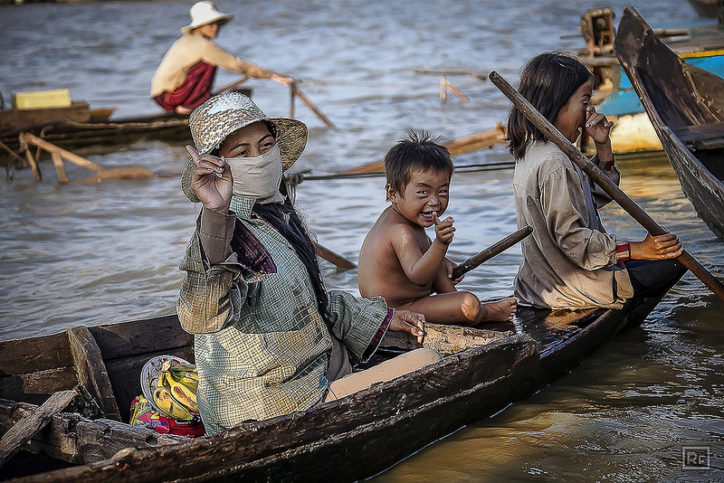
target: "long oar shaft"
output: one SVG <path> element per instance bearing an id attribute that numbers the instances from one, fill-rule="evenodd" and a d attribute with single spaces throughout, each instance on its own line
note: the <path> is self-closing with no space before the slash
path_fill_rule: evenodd
<path id="1" fill-rule="evenodd" d="M 592 180 L 608 193 L 615 201 L 652 235 L 660 235 L 669 233 L 629 197 L 609 178 L 596 166 L 592 163 L 566 138 L 526 99 L 501 76 L 496 72 L 491 72 L 489 76 L 490 81 L 500 89 L 523 114 L 530 121 L 550 140 L 555 144 L 577 165 L 590 176 Z M 724 300 L 724 285 L 701 265 L 692 255 L 685 250 L 678 260 L 698 278 L 722 300 Z"/>
<path id="2" fill-rule="evenodd" d="M 527 226 L 511 234 L 498 242 L 466 260 L 454 268 L 452 272 L 452 278 L 455 279 L 475 268 L 486 261 L 501 253 L 530 235 L 533 231 L 533 227 Z"/>
<path id="3" fill-rule="evenodd" d="M 328 127 L 332 128 L 336 127 L 334 125 L 319 109 L 301 90 L 295 82 L 292 86 L 293 93 L 309 107 Z"/>

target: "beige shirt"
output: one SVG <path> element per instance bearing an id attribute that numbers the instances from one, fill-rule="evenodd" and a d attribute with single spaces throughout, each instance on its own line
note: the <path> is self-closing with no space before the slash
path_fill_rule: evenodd
<path id="1" fill-rule="evenodd" d="M 514 196 L 519 228 L 528 225 L 534 228 L 533 234 L 522 242 L 523 260 L 514 283 L 515 294 L 521 304 L 556 309 L 578 309 L 595 306 L 618 307 L 634 294 L 628 274 L 622 264 L 616 264 L 617 236 L 606 233 L 596 210 L 612 200 L 601 188 L 596 185 L 554 144 L 537 141 L 529 145 L 524 159 L 517 161 L 513 179 Z M 616 184 L 620 182 L 620 172 L 616 166 L 609 171 L 604 171 Z"/>
<path id="2" fill-rule="evenodd" d="M 152 79 L 151 86 L 151 98 L 168 91 L 173 91 L 185 81 L 188 70 L 194 65 L 201 61 L 211 65 L 221 67 L 230 71 L 258 78 L 270 78 L 273 73 L 254 64 L 243 60 L 223 49 L 211 40 L 198 33 L 187 33 L 177 40 L 169 49 L 163 58 Z"/>

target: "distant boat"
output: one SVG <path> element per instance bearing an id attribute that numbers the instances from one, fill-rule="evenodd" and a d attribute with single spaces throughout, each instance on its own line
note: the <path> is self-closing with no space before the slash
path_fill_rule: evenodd
<path id="1" fill-rule="evenodd" d="M 719 0 L 689 0 L 689 2 L 694 8 L 697 12 L 699 16 L 703 17 L 712 18 L 717 18 L 719 13 Z"/>
<path id="2" fill-rule="evenodd" d="M 588 10 L 581 18 L 581 30 L 588 45 L 586 49 L 578 52 L 579 59 L 592 70 L 597 80 L 597 93 L 593 100 L 598 110 L 615 122 L 611 135 L 614 153 L 623 154 L 656 151 L 660 152 L 663 148 L 630 82 L 620 65 L 615 53 L 614 45 L 616 34 L 613 24 L 613 11 L 609 8 Z M 724 77 L 724 32 L 719 31 L 716 22 L 707 21 L 697 21 L 684 28 L 674 27 L 653 29 L 654 33 L 664 41 L 678 56 L 689 64 Z M 592 146 L 584 139 L 584 150 L 591 150 Z"/>
<path id="3" fill-rule="evenodd" d="M 720 240 L 724 241 L 724 79 L 684 61 L 657 37 L 653 30 L 633 7 L 626 7 L 615 43 L 615 50 L 620 62 L 637 93 L 672 165 L 679 179 L 683 191 L 693 204 L 699 216 L 707 224 Z"/>

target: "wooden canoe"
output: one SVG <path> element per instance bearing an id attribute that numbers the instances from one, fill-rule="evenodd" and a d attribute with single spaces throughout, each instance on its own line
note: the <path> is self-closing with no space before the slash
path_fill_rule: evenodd
<path id="1" fill-rule="evenodd" d="M 5 432 L 23 418 L 31 417 L 38 406 L 54 393 L 74 388 L 81 394 L 66 411 L 55 414 L 46 428 L 38 433 L 1 470 L 8 477 L 26 476 L 24 481 L 52 481 L 63 482 L 204 480 L 227 478 L 254 480 L 357 479 L 375 475 L 430 443 L 474 421 L 489 417 L 513 402 L 526 397 L 573 368 L 592 351 L 622 329 L 642 322 L 663 296 L 631 299 L 619 310 L 593 309 L 577 312 L 519 311 L 515 323 L 504 323 L 489 331 L 450 327 L 443 330 L 453 349 L 440 362 L 333 402 L 324 403 L 309 410 L 263 421 L 251 421 L 222 434 L 189 439 L 127 424 L 130 400 L 141 392 L 138 378 L 143 364 L 154 355 L 169 354 L 193 360 L 192 337 L 181 330 L 176 316 L 94 327 L 76 327 L 57 335 L 0 342 L 0 432 Z M 378 360 L 399 353 L 400 337 L 396 338 L 387 342 L 376 354 Z M 480 335 L 484 345 L 460 350 L 472 337 Z"/>
<path id="2" fill-rule="evenodd" d="M 66 149 L 86 148 L 92 146 L 103 146 L 105 150 L 109 146 L 126 145 L 141 141 L 156 140 L 167 142 L 188 142 L 191 138 L 188 126 L 188 116 L 168 113 L 113 119 L 97 115 L 101 110 L 89 110 L 86 103 L 76 103 L 79 110 L 84 105 L 86 110 L 81 112 L 52 109 L 44 109 L 34 117 L 15 118 L 10 115 L 9 111 L 0 111 L 0 120 L 5 112 L 8 117 L 7 122 L 0 127 L 0 141 L 15 152 L 20 152 L 19 133 L 28 132 L 60 147 Z M 237 88 L 233 90 L 251 96 L 251 88 Z M 6 154 L 0 150 L 0 162 Z"/>
<path id="3" fill-rule="evenodd" d="M 651 28 L 633 7 L 625 7 L 615 44 L 615 50 L 620 62 L 636 91 L 678 177 L 683 191 L 692 203 L 701 219 L 707 224 L 720 240 L 724 241 L 724 115 L 724 79 L 711 73 L 684 62 L 656 36 Z"/>

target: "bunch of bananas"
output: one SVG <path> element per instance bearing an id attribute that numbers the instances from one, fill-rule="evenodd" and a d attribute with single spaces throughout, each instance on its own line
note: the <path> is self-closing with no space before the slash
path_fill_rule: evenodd
<path id="1" fill-rule="evenodd" d="M 190 421 L 197 415 L 199 410 L 197 402 L 196 392 L 199 380 L 195 366 L 174 364 L 167 360 L 162 364 L 162 370 L 153 394 L 154 402 L 161 411 L 179 421 Z"/>

